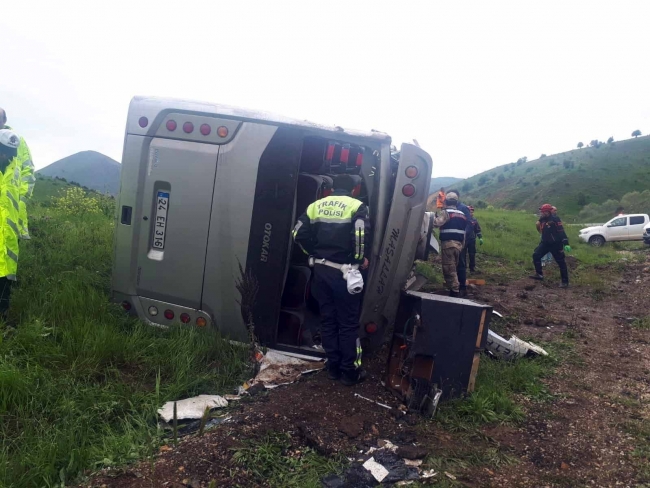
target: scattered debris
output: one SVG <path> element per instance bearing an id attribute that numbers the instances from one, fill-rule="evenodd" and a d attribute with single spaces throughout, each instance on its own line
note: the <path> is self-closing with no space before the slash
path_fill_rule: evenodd
<path id="1" fill-rule="evenodd" d="M 273 350 L 269 350 L 260 361 L 260 366 L 258 375 L 248 383 L 252 386 L 256 384 L 263 384 L 265 388 L 269 389 L 284 385 L 290 384 L 298 380 L 301 375 L 319 371 L 324 368 L 324 362 L 316 360 L 311 361 L 283 354 Z"/>
<path id="2" fill-rule="evenodd" d="M 389 475 L 389 471 L 382 465 L 375 461 L 374 457 L 369 458 L 362 466 L 371 473 L 376 480 L 380 483 Z"/>
<path id="3" fill-rule="evenodd" d="M 457 479 L 456 476 L 453 475 L 447 472 L 444 472 L 445 476 L 446 476 L 453 481 L 455 481 Z"/>
<path id="4" fill-rule="evenodd" d="M 486 344 L 486 349 L 492 356 L 504 359 L 513 360 L 522 357 L 528 357 L 540 355 L 548 356 L 548 353 L 542 348 L 531 342 L 527 342 L 520 339 L 513 335 L 508 341 L 491 330 L 488 330 L 488 338 Z"/>
<path id="5" fill-rule="evenodd" d="M 176 404 L 178 420 L 185 419 L 201 419 L 205 413 L 206 409 L 211 410 L 217 408 L 223 408 L 228 406 L 228 402 L 224 397 L 217 395 L 198 395 L 198 396 L 174 402 L 174 401 L 167 402 L 157 412 L 166 422 L 170 422 L 174 416 L 174 404 Z"/>
<path id="6" fill-rule="evenodd" d="M 355 392 L 354 396 L 375 404 L 381 407 L 389 410 L 393 410 L 393 407 L 387 406 L 389 405 L 383 404 L 381 403 L 365 397 L 356 393 Z"/>

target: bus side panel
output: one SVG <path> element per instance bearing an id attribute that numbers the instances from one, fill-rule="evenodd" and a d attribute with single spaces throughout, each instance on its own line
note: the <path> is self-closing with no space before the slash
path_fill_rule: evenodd
<path id="1" fill-rule="evenodd" d="M 209 223 L 219 146 L 178 140 L 154 138 L 150 146 L 146 180 L 143 185 L 142 224 L 139 238 L 137 287 L 138 295 L 195 309 L 200 308 Z M 166 212 L 164 248 L 158 250 L 152 241 L 159 228 L 160 215 L 159 192 L 170 196 Z"/>
<path id="2" fill-rule="evenodd" d="M 246 269 L 250 234 L 259 164 L 263 153 L 277 130 L 276 126 L 248 123 L 243 123 L 234 140 L 220 148 L 218 167 L 213 200 L 203 292 L 202 309 L 212 315 L 218 328 L 233 339 L 245 340 L 247 336 L 239 304 L 240 296 L 236 288 L 236 280 L 240 277 L 239 265 Z"/>
<path id="3" fill-rule="evenodd" d="M 130 134 L 126 136 L 121 169 L 121 183 L 116 212 L 116 222 L 114 242 L 114 257 L 112 279 L 112 292 L 132 296 L 136 295 L 136 268 L 138 244 L 138 238 L 142 218 L 139 212 L 142 204 L 142 195 L 141 188 L 146 175 L 146 155 L 152 138 Z"/>
<path id="4" fill-rule="evenodd" d="M 393 325 L 401 292 L 412 268 L 419 239 L 427 200 L 432 168 L 432 160 L 426 152 L 412 144 L 403 144 L 401 148 L 400 164 L 385 232 L 383 238 L 379 258 L 375 263 L 371 263 L 372 270 L 366 289 L 361 317 L 360 335 L 365 338 L 365 344 L 374 350 L 380 347 L 388 327 Z M 409 183 L 417 189 L 412 197 L 403 196 L 402 188 Z M 366 334 L 364 325 L 372 321 L 379 327 L 375 334 Z M 408 178 L 404 172 L 408 166 L 415 166 L 418 171 L 416 178 Z"/>
<path id="5" fill-rule="evenodd" d="M 293 210 L 300 163 L 303 135 L 301 130 L 289 127 L 279 127 L 260 159 L 256 187 L 247 258 L 246 271 L 251 273 L 259 287 L 252 309 L 256 333 L 261 343 L 269 346 L 275 344 L 280 307 L 288 256 L 290 248 L 291 230 L 293 226 Z"/>

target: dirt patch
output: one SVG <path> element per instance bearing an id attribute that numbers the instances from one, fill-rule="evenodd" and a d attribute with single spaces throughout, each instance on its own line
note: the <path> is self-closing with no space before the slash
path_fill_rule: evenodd
<path id="1" fill-rule="evenodd" d="M 649 314 L 650 273 L 643 273 L 643 266 L 630 265 L 623 275 L 611 283 L 610 289 L 595 299 L 589 288 L 575 287 L 561 291 L 549 283 L 532 284 L 528 279 L 473 288 L 474 299 L 491 304 L 507 318 L 499 323 L 500 333 L 513 333 L 536 342 L 571 343 L 571 348 L 555 374 L 546 380 L 551 396 L 548 401 L 534 402 L 521 398 L 527 419 L 520 425 L 489 425 L 481 428 L 475 446 L 496 446 L 518 460 L 515 465 L 468 467 L 457 478 L 467 486 L 519 487 L 592 486 L 639 486 L 647 482 L 634 455 L 636 440 L 626 427 L 630 423 L 650 420 L 650 331 L 634 329 L 628 321 L 616 317 L 639 318 Z M 296 384 L 262 393 L 237 405 L 232 411 L 232 421 L 199 438 L 195 436 L 182 441 L 177 448 L 163 447 L 156 457 L 121 471 L 104 470 L 82 486 L 148 487 L 155 486 L 207 486 L 213 479 L 217 486 L 264 486 L 264 482 L 253 475 L 252 470 L 235 462 L 232 454 L 249 440 L 260 440 L 270 433 L 285 433 L 290 439 L 294 454 L 306 445 L 326 456 L 345 455 L 378 446 L 383 438 L 399 446 L 404 456 L 417 459 L 438 454 L 458 444 L 458 433 L 444 431 L 435 421 L 424 423 L 416 416 L 394 417 L 388 410 L 354 396 L 354 392 L 385 404 L 397 406 L 398 402 L 381 384 L 385 362 L 385 353 L 365 362 L 370 374 L 369 380 L 354 388 L 348 388 L 320 373 L 301 378 Z"/>

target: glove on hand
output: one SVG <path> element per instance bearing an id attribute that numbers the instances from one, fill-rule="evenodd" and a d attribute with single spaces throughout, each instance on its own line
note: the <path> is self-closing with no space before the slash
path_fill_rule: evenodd
<path id="1" fill-rule="evenodd" d="M 564 251 L 567 253 L 570 253 L 571 252 L 571 248 L 570 245 L 565 245 L 564 247 Z"/>
<path id="2" fill-rule="evenodd" d="M 483 239 L 481 238 L 479 238 L 479 243 L 482 247 L 483 243 Z"/>

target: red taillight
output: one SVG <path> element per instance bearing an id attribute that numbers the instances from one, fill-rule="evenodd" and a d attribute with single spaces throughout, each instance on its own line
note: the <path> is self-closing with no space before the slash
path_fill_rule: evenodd
<path id="1" fill-rule="evenodd" d="M 189 122 L 185 122 L 183 125 L 183 130 L 184 132 L 189 134 L 189 133 L 193 132 L 194 128 L 194 127 L 193 123 Z"/>
<path id="2" fill-rule="evenodd" d="M 333 158 L 335 149 L 335 144 L 333 143 L 329 143 L 327 148 L 325 160 L 329 162 L 331 162 Z"/>
<path id="3" fill-rule="evenodd" d="M 349 159 L 350 147 L 351 146 L 347 145 L 342 147 L 340 157 L 340 163 L 343 164 L 347 164 Z"/>
<path id="4" fill-rule="evenodd" d="M 378 329 L 377 324 L 372 322 L 365 324 L 365 329 L 367 333 L 372 334 L 376 333 Z"/>
<path id="5" fill-rule="evenodd" d="M 411 184 L 407 184 L 403 186 L 402 191 L 403 195 L 407 197 L 412 197 L 416 192 L 415 186 Z"/>
<path id="6" fill-rule="evenodd" d="M 123 301 L 121 305 L 125 311 L 130 311 L 132 307 L 131 303 L 127 301 Z"/>
<path id="7" fill-rule="evenodd" d="M 140 127 L 143 128 L 147 127 L 148 123 L 148 118 L 143 116 L 141 117 L 140 117 L 138 122 Z"/>
<path id="8" fill-rule="evenodd" d="M 211 129 L 210 125 L 206 124 L 202 124 L 200 127 L 200 131 L 202 135 L 207 136 L 211 133 Z"/>
<path id="9" fill-rule="evenodd" d="M 363 152 L 364 151 L 360 150 L 356 157 L 356 166 L 358 167 L 362 166 L 363 158 Z"/>
<path id="10" fill-rule="evenodd" d="M 190 322 L 191 318 L 189 314 L 185 313 L 180 314 L 180 318 L 181 322 L 186 324 Z"/>
<path id="11" fill-rule="evenodd" d="M 166 127 L 168 131 L 172 132 L 176 130 L 177 126 L 177 125 L 176 121 L 172 120 L 168 120 L 166 123 Z"/>
<path id="12" fill-rule="evenodd" d="M 408 178 L 414 178 L 418 175 L 418 171 L 417 167 L 413 166 L 410 166 L 406 168 L 405 173 Z"/>
<path id="13" fill-rule="evenodd" d="M 164 315 L 165 318 L 169 320 L 172 320 L 174 317 L 175 316 L 173 311 L 168 309 L 169 310 L 165 310 Z"/>
<path id="14" fill-rule="evenodd" d="M 219 137 L 223 138 L 227 137 L 229 132 L 227 127 L 223 126 L 219 126 L 217 130 L 217 133 Z"/>

